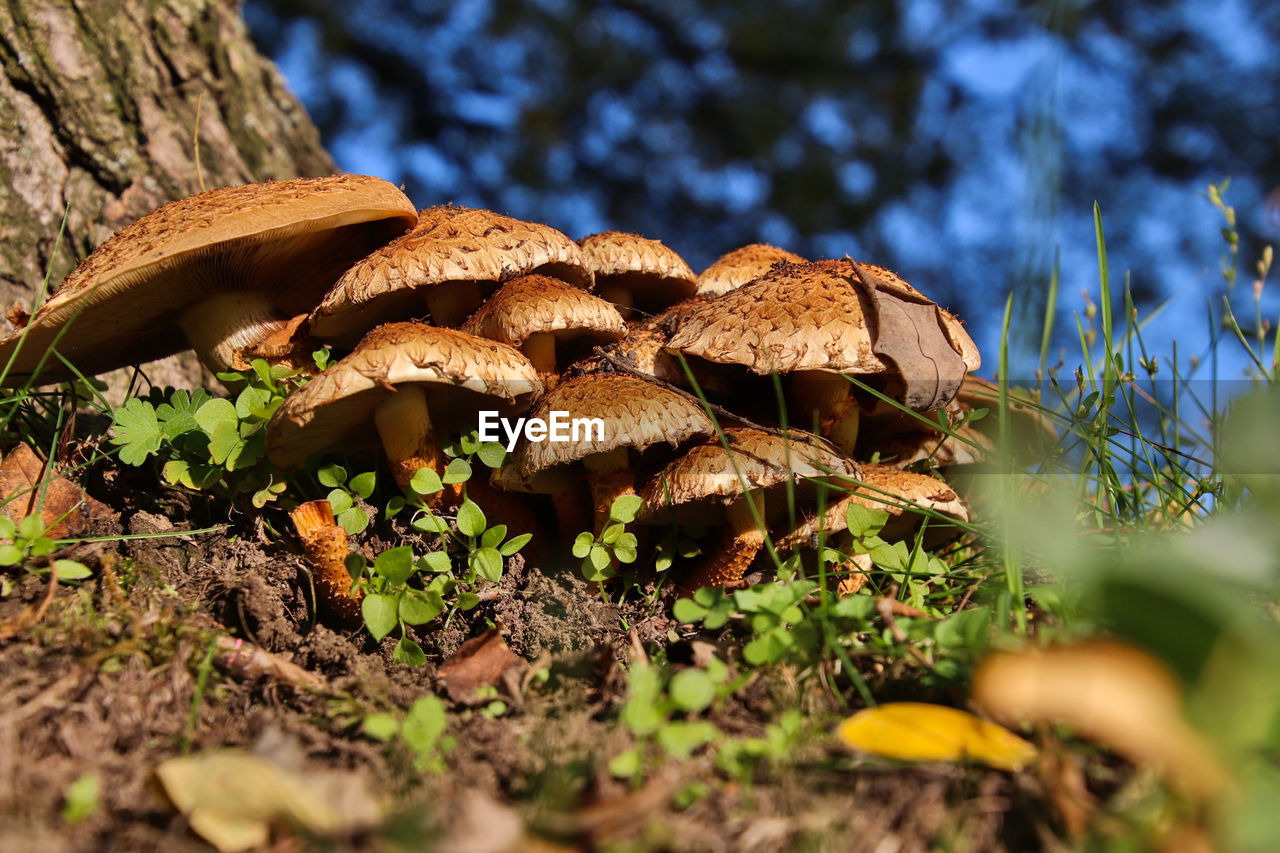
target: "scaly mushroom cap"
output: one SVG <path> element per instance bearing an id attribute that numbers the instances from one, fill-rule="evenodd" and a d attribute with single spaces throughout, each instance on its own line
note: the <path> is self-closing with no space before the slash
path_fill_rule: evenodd
<path id="1" fill-rule="evenodd" d="M 402 384 L 416 384 L 424 390 L 436 429 L 446 434 L 476 426 L 479 410 L 496 409 L 505 415 L 521 411 L 542 388 L 535 370 L 525 357 L 508 345 L 459 332 L 418 323 L 392 323 L 371 330 L 350 355 L 337 362 L 288 397 L 267 426 L 266 455 L 280 468 L 291 469 L 301 466 L 309 455 L 335 447 L 350 449 L 378 446 L 378 434 L 372 427 L 374 410 Z"/>
<path id="2" fill-rule="evenodd" d="M 923 519 L 922 514 L 913 510 L 912 504 L 949 518 L 966 523 L 970 517 L 967 507 L 947 484 L 930 476 L 903 471 L 891 466 L 863 464 L 860 480 L 865 484 L 842 498 L 829 504 L 823 515 L 810 517 L 776 541 L 779 552 L 787 552 L 806 545 L 816 538 L 821 529 L 829 535 L 847 530 L 847 511 L 850 504 L 887 512 L 890 517 L 880 535 L 887 541 L 897 541 L 909 535 Z"/>
<path id="3" fill-rule="evenodd" d="M 680 256 L 661 242 L 634 234 L 616 231 L 606 231 L 582 238 L 579 243 L 595 274 L 598 289 L 604 294 L 613 289 L 629 291 L 632 305 L 649 313 L 654 313 L 693 295 L 696 288 L 696 276 Z"/>
<path id="4" fill-rule="evenodd" d="M 697 295 L 716 297 L 756 280 L 770 271 L 775 264 L 781 261 L 792 263 L 806 263 L 806 259 L 789 251 L 767 244 L 757 243 L 744 246 L 724 254 L 699 275 L 697 281 Z"/>
<path id="5" fill-rule="evenodd" d="M 650 523 L 662 523 L 670 520 L 672 512 L 680 523 L 699 521 L 714 522 L 723 513 L 723 509 L 749 492 L 774 489 L 789 481 L 798 487 L 806 483 L 802 496 L 811 491 L 814 482 L 840 483 L 860 476 L 861 468 L 818 437 L 796 431 L 785 437 L 750 428 L 729 428 L 724 430 L 732 450 L 732 459 L 718 438 L 709 439 L 693 447 L 654 477 L 641 494 L 644 502 L 638 520 Z M 766 513 L 781 508 L 766 506 Z"/>
<path id="6" fill-rule="evenodd" d="M 426 290 L 449 282 L 476 282 L 487 289 L 522 274 L 546 273 L 583 289 L 591 289 L 593 279 L 588 262 L 577 245 L 562 233 L 546 225 L 522 221 L 482 209 L 445 205 L 420 210 L 417 226 L 348 270 L 310 316 L 311 334 L 318 339 L 346 345 L 380 322 L 424 315 Z"/>
<path id="7" fill-rule="evenodd" d="M 905 379 L 907 404 L 916 409 L 932 409 L 954 396 L 968 367 L 967 357 L 976 358 L 976 349 L 966 356 L 969 345 L 957 344 L 941 310 L 900 279 L 884 270 L 847 259 L 800 264 L 781 263 L 761 278 L 721 296 L 693 314 L 671 338 L 667 348 L 716 363 L 740 365 L 757 374 L 821 371 L 857 374 L 894 374 Z"/>
<path id="8" fill-rule="evenodd" d="M 675 447 L 693 438 L 715 434 L 714 425 L 694 397 L 633 377 L 610 374 L 591 374 L 566 381 L 541 397 L 529 417 L 550 420 L 551 412 L 565 412 L 569 418 L 600 418 L 604 424 L 602 436 L 595 430 L 578 442 L 523 442 L 515 451 L 510 471 L 499 480 L 504 487 L 539 492 L 558 492 L 572 485 L 572 463 L 626 448 L 639 452 L 662 442 Z"/>
<path id="9" fill-rule="evenodd" d="M 462 331 L 519 347 L 533 334 L 563 333 L 566 338 L 578 334 L 602 342 L 620 339 L 627 331 L 622 317 L 610 303 L 557 279 L 540 275 L 529 275 L 516 278 L 499 288 L 462 327 Z"/>
<path id="10" fill-rule="evenodd" d="M 192 345 L 178 322 L 184 312 L 206 299 L 221 298 L 228 308 L 238 302 L 253 303 L 253 312 L 271 314 L 282 320 L 311 311 L 323 294 L 352 263 L 413 225 L 417 217 L 411 202 L 392 184 L 371 176 L 341 175 L 220 188 L 166 204 L 117 232 L 82 262 L 21 330 L 0 341 L 0 365 L 8 362 L 24 332 L 26 336 L 5 380 L 8 385 L 28 379 L 59 332 L 82 315 L 58 341 L 58 351 L 87 376 L 178 352 Z M 69 372 L 57 358 L 49 358 L 41 371 L 42 382 L 68 378 Z M 253 346 L 257 332 L 251 322 L 235 342 L 236 347 Z M 184 322 L 190 335 L 199 337 L 200 309 Z"/>

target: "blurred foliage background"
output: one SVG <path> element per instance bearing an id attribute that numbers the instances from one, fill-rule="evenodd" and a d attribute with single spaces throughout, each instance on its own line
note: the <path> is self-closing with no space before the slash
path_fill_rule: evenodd
<path id="1" fill-rule="evenodd" d="M 1230 200 L 1241 214 L 1242 259 L 1254 258 L 1267 227 L 1263 198 L 1280 175 L 1276 95 L 1280 88 L 1280 6 L 1258 0 L 1139 2 L 897 0 L 893 2 L 621 0 L 614 2 L 473 0 L 445 3 L 422 0 L 249 0 L 245 15 L 261 48 L 276 60 L 320 127 L 339 165 L 402 182 L 419 206 L 454 200 L 550 223 L 576 238 L 608 227 L 662 238 L 699 270 L 728 248 L 762 239 L 812 257 L 850 255 L 887 264 L 966 318 L 985 352 L 994 352 L 1004 297 L 1018 293 L 1013 362 L 1025 371 L 1034 363 L 1050 272 L 1060 251 L 1064 312 L 1081 308 L 1080 290 L 1098 282 L 1090 205 L 1102 203 L 1113 271 L 1129 270 L 1140 307 L 1171 296 L 1177 321 L 1153 342 L 1204 332 L 1205 301 L 1222 289 L 1218 214 L 1196 195 L 1210 182 L 1232 175 Z"/>

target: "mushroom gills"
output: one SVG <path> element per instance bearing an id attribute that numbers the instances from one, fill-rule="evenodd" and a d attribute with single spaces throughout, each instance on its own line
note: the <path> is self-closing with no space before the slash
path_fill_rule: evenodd
<path id="1" fill-rule="evenodd" d="M 379 403 L 374 412 L 374 420 L 396 482 L 403 490 L 407 488 L 415 473 L 425 466 L 440 474 L 442 467 L 441 452 L 428 409 L 426 395 L 422 388 L 414 384 L 397 385 L 394 392 Z"/>
<path id="2" fill-rule="evenodd" d="M 738 583 L 744 576 L 760 550 L 764 547 L 766 535 L 762 523 L 764 519 L 764 491 L 752 491 L 730 504 L 726 509 L 726 526 L 723 538 L 717 550 L 684 581 L 683 586 L 691 591 L 701 587 L 724 587 Z"/>

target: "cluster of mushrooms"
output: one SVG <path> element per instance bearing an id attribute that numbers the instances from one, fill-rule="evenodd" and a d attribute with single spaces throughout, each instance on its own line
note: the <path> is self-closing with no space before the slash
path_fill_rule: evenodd
<path id="1" fill-rule="evenodd" d="M 924 457 L 955 466 L 979 459 L 988 440 L 972 430 L 960 440 L 929 428 L 903 410 L 957 415 L 990 391 L 968 374 L 980 365 L 977 349 L 957 319 L 887 269 L 847 259 L 812 262 L 772 246 L 752 245 L 727 253 L 699 275 L 662 242 L 610 231 L 574 241 L 550 227 L 451 204 L 418 210 L 398 188 L 375 177 L 347 175 L 217 189 L 166 205 L 118 232 L 82 263 L 46 303 L 0 344 L 7 385 L 69 379 L 69 365 L 87 376 L 193 348 L 210 371 L 244 370 L 256 358 L 315 372 L 311 352 L 324 344 L 343 356 L 286 399 L 267 428 L 267 456 L 283 470 L 298 469 L 316 452 L 380 449 L 402 489 L 422 466 L 442 470 L 439 436 L 476 428 L 480 411 L 497 411 L 504 417 L 600 419 L 605 427 L 576 442 L 520 440 L 510 458 L 478 500 L 495 520 L 519 529 L 539 526 L 515 494 L 549 495 L 563 535 L 606 524 L 613 499 L 633 492 L 644 499 L 637 521 L 652 525 L 697 523 L 723 526 L 723 541 L 683 578 L 685 588 L 740 582 L 770 535 L 779 553 L 812 548 L 819 534 L 838 536 L 850 501 L 891 513 L 885 536 L 909 536 L 921 518 L 968 520 L 968 511 L 952 489 L 934 477 L 902 470 Z"/>

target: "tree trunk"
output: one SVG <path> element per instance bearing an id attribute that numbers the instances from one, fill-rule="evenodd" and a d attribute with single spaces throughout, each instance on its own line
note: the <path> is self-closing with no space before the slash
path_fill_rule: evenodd
<path id="1" fill-rule="evenodd" d="M 272 64 L 255 51 L 235 0 L 6 0 L 0 4 L 0 310 L 17 300 L 30 309 L 48 271 L 51 291 L 84 256 L 122 226 L 168 201 L 220 186 L 331 173 L 334 167 L 310 119 Z M 68 220 L 59 246 L 57 234 L 65 211 Z"/>

